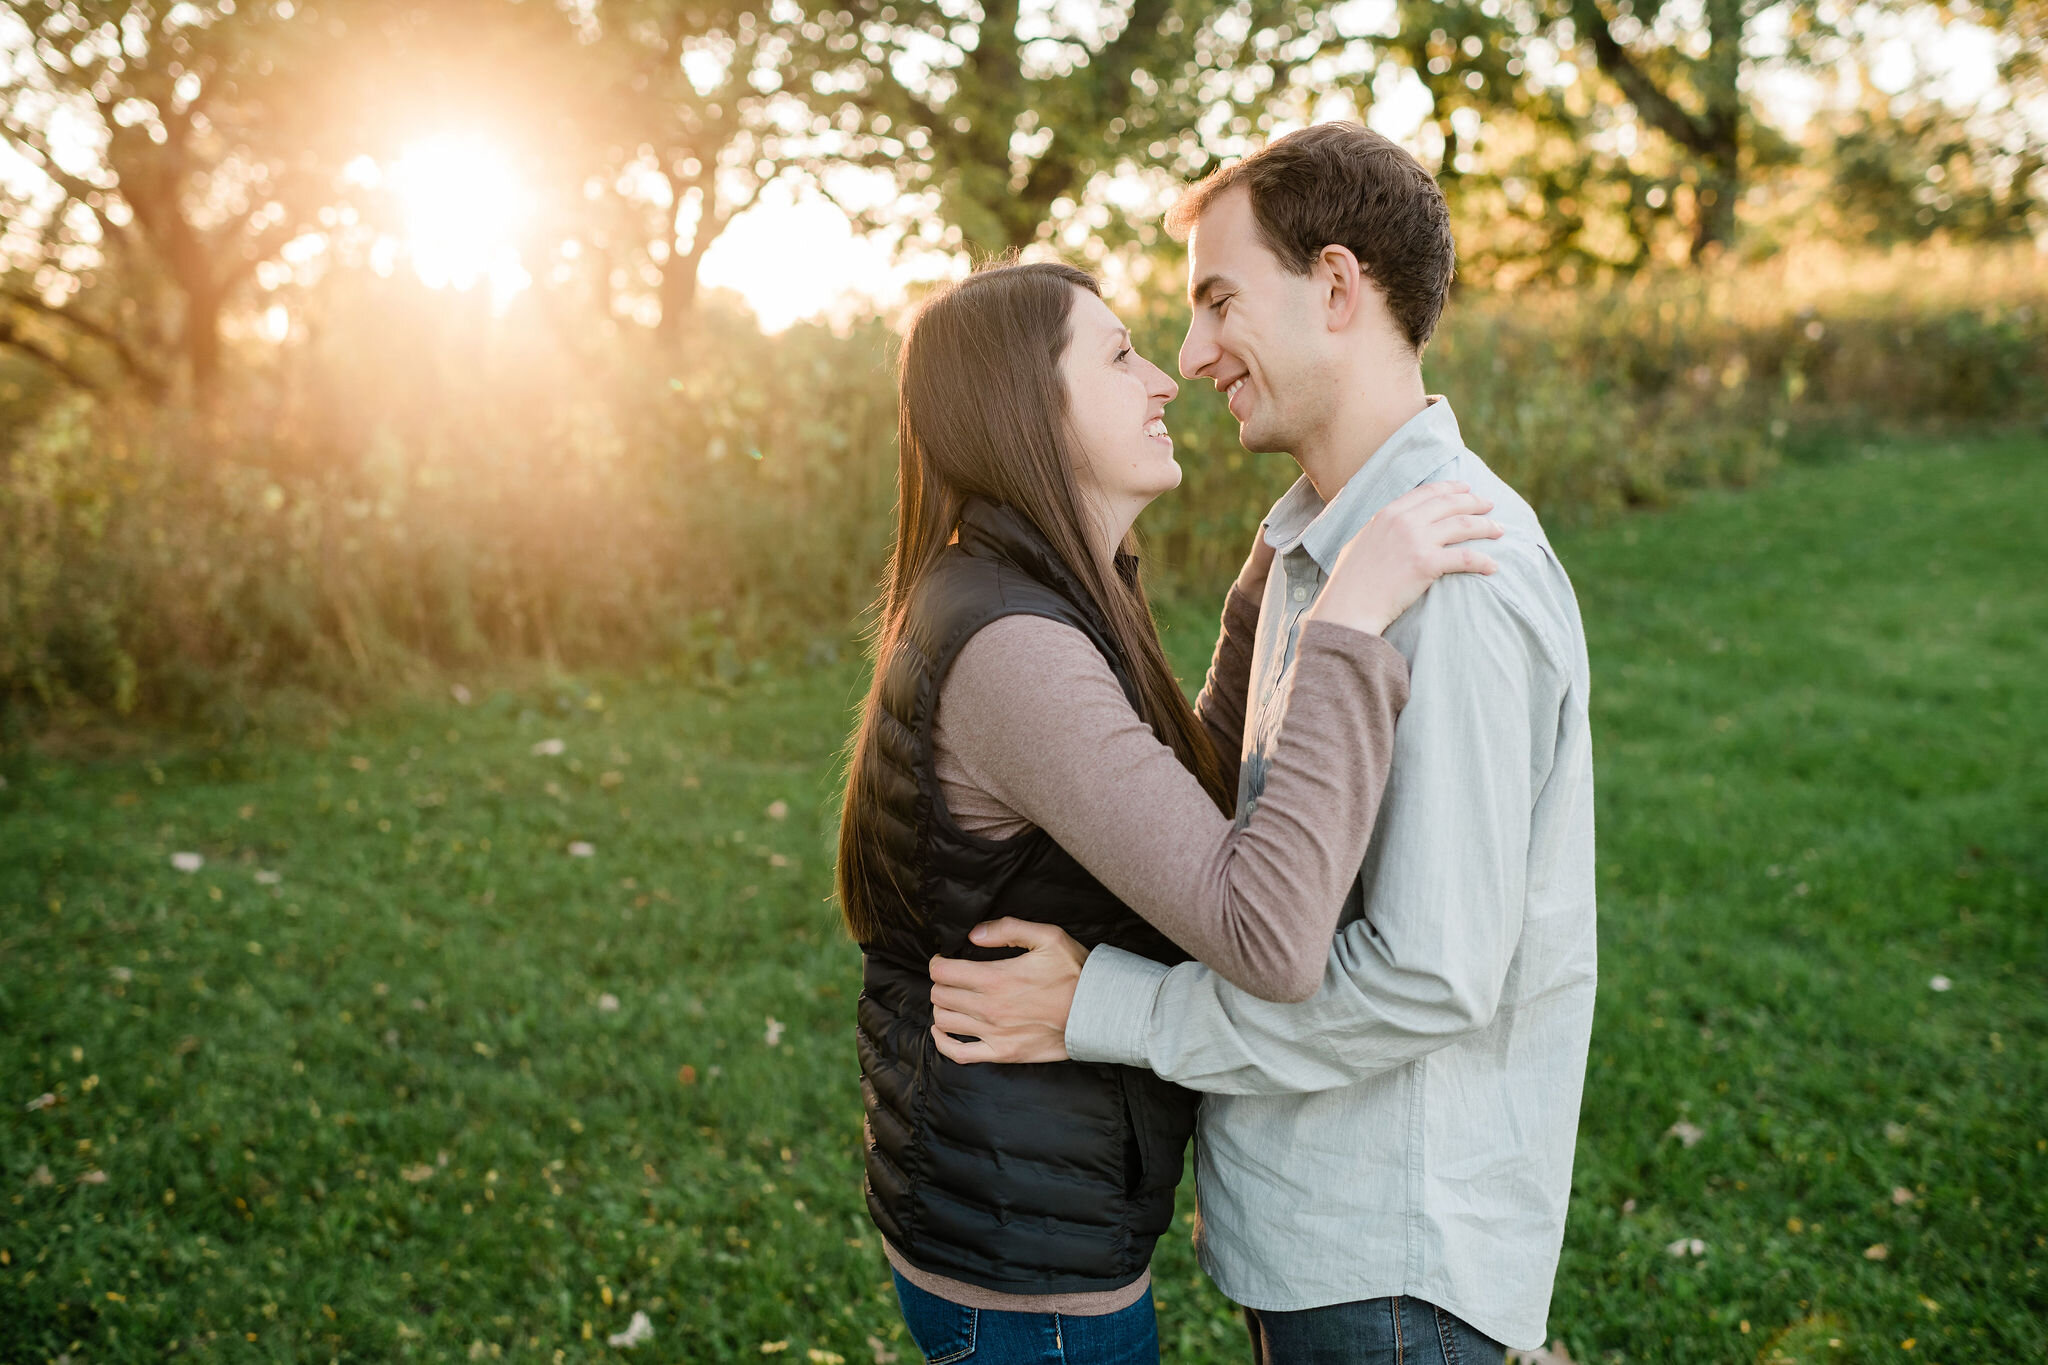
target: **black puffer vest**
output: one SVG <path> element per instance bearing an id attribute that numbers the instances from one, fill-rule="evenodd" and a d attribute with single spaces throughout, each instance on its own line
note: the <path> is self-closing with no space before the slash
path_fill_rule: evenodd
<path id="1" fill-rule="evenodd" d="M 864 984 L 857 1010 L 858 1044 L 869 1137 L 865 1163 L 867 1205 L 878 1228 L 910 1262 L 926 1270 L 999 1291 L 1052 1293 L 1115 1289 L 1140 1276 L 1168 1225 L 1197 1097 L 1145 1070 L 1100 1064 L 959 1065 L 938 1054 L 931 1037 L 928 961 L 933 954 L 988 960 L 1018 951 L 978 949 L 965 936 L 976 923 L 1006 915 L 1058 925 L 1086 947 L 1107 943 L 1170 964 L 1188 957 L 1115 897 L 1040 829 L 1000 841 L 959 830 L 946 811 L 934 769 L 932 727 L 941 685 L 962 646 L 982 627 L 1006 615 L 1035 615 L 1066 623 L 1092 638 L 1136 705 L 1130 674 L 1091 598 L 1034 528 L 1009 508 L 969 501 L 958 538 L 915 589 L 899 647 L 885 665 L 875 748 L 889 838 L 880 853 L 908 905 L 900 929 L 864 946 Z"/>

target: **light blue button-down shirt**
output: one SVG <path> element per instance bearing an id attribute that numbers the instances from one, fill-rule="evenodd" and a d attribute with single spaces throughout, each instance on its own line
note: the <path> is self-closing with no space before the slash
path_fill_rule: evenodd
<path id="1" fill-rule="evenodd" d="M 1417 1295 L 1517 1350 L 1542 1347 L 1564 1226 L 1596 982 L 1593 798 L 1586 647 L 1573 590 L 1531 507 L 1464 446 L 1448 401 L 1438 398 L 1395 433 L 1326 505 L 1304 477 L 1271 510 L 1265 534 L 1276 550 L 1255 641 L 1240 792 L 1241 820 L 1257 800 L 1287 704 L 1300 626 L 1343 546 L 1387 503 L 1425 481 L 1459 478 L 1493 500 L 1505 537 L 1480 544 L 1500 565 L 1494 576 L 1447 575 L 1385 632 L 1411 664 L 1410 700 L 1398 721 L 1389 787 L 1316 996 L 1301 1005 L 1260 1001 L 1196 962 L 1170 968 L 1106 946 L 1089 954 L 1065 1034 L 1072 1057 L 1143 1066 L 1205 1093 L 1196 1145 L 1199 1260 L 1230 1299 L 1264 1310 L 1294 1310 L 1391 1295 Z"/>

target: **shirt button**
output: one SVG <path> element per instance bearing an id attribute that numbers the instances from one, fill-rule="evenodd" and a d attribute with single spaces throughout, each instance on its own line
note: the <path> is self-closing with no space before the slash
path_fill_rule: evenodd
<path id="1" fill-rule="evenodd" d="M 1292 590 L 1292 597 L 1294 601 L 1299 602 L 1306 601 L 1309 595 L 1309 591 L 1306 585 L 1297 585 Z"/>

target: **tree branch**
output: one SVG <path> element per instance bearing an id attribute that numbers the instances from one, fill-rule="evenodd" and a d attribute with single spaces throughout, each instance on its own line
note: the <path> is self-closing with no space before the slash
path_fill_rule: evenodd
<path id="1" fill-rule="evenodd" d="M 1647 122 L 1695 154 L 1707 158 L 1718 156 L 1722 150 L 1713 130 L 1697 120 L 1655 83 L 1614 36 L 1607 20 L 1594 0 L 1572 0 L 1571 13 L 1576 27 L 1591 44 L 1600 70 L 1611 78 Z"/>
<path id="2" fill-rule="evenodd" d="M 21 335 L 12 318 L 0 313 L 0 346 L 9 347 L 45 365 L 74 386 L 99 396 L 105 396 L 103 386 L 87 377 L 58 356 L 39 344 Z"/>
<path id="3" fill-rule="evenodd" d="M 58 165 L 41 135 L 10 118 L 0 119 L 0 136 L 24 153 L 33 166 L 61 189 L 68 198 L 85 206 L 98 222 L 104 235 L 113 238 L 124 236 L 126 229 L 109 218 L 102 208 L 93 204 L 90 197 L 96 195 L 102 198 L 119 192 L 112 187 L 98 185 L 65 171 Z"/>
<path id="4" fill-rule="evenodd" d="M 142 362 L 122 339 L 110 329 L 84 316 L 52 306 L 38 296 L 12 289 L 0 289 L 0 299 L 65 324 L 107 347 L 117 358 L 125 370 L 154 397 L 164 391 L 164 379 L 151 367 Z"/>

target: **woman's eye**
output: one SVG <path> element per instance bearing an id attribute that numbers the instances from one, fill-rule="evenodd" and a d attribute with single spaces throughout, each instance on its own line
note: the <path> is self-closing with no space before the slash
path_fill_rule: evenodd
<path id="1" fill-rule="evenodd" d="M 1123 348 L 1117 353 L 1114 363 L 1121 363 L 1131 355 L 1131 348 Z"/>

